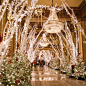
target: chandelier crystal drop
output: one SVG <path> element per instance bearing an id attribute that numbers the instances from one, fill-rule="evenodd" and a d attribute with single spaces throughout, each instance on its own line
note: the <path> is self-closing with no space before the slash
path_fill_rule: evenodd
<path id="1" fill-rule="evenodd" d="M 50 14 L 48 20 L 44 23 L 43 27 L 46 32 L 51 33 L 58 33 L 64 28 L 64 24 L 61 22 L 59 20 L 57 16 L 55 7 L 51 7 L 50 12 Z"/>

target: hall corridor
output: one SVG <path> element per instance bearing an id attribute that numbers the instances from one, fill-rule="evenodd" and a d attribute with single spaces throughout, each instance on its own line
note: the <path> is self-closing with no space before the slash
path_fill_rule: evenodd
<path id="1" fill-rule="evenodd" d="M 61 74 L 59 70 L 54 70 L 46 66 L 42 67 L 38 66 L 34 67 L 33 66 L 32 77 L 32 86 L 86 86 L 86 80 L 78 80 L 74 78 L 70 78 L 65 74 Z"/>

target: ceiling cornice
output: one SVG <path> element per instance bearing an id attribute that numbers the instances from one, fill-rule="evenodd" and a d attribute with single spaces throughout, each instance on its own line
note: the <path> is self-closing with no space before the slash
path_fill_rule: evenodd
<path id="1" fill-rule="evenodd" d="M 83 0 L 81 4 L 80 4 L 78 8 L 81 10 L 82 10 L 85 5 L 86 7 L 86 0 Z"/>

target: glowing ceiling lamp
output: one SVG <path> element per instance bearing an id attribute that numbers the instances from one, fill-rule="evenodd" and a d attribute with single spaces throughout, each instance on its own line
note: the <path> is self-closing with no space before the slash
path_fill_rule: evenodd
<path id="1" fill-rule="evenodd" d="M 44 23 L 43 27 L 46 32 L 51 33 L 58 33 L 64 28 L 64 24 L 61 22 L 59 20 L 57 16 L 55 7 L 51 7 L 50 12 L 50 14 L 48 20 Z"/>
<path id="2" fill-rule="evenodd" d="M 40 16 L 43 12 L 43 9 L 39 8 L 40 9 L 35 9 L 34 13 L 36 16 Z"/>
<path id="3" fill-rule="evenodd" d="M 49 44 L 49 42 L 48 42 L 45 34 L 43 34 L 43 39 L 40 43 L 41 46 L 44 47 L 48 46 Z"/>

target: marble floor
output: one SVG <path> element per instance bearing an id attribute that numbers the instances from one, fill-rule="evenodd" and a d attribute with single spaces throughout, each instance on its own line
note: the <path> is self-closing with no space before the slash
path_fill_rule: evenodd
<path id="1" fill-rule="evenodd" d="M 86 80 L 78 80 L 74 78 L 70 78 L 67 76 L 65 75 L 67 74 L 61 74 L 58 70 L 54 70 L 46 66 L 42 67 L 38 66 L 34 67 L 33 66 L 32 77 L 32 86 L 86 86 Z"/>
<path id="2" fill-rule="evenodd" d="M 56 70 L 54 70 L 50 68 L 47 66 L 42 67 L 38 66 L 34 67 L 33 66 L 32 77 L 32 86 L 86 86 L 86 80 L 78 80 L 74 78 L 70 78 L 65 74 L 60 73 L 60 71 Z M 0 81 L 0 86 L 5 86 L 1 84 L 1 83 Z"/>

